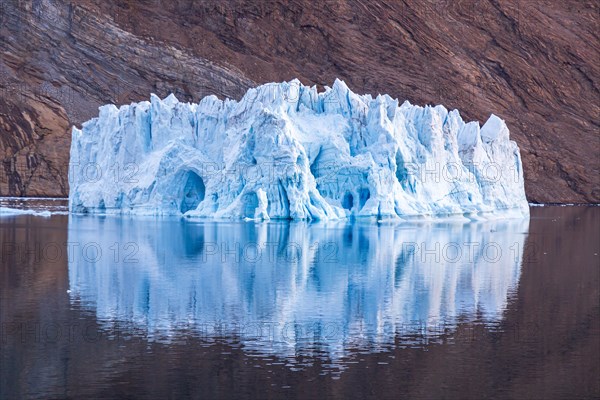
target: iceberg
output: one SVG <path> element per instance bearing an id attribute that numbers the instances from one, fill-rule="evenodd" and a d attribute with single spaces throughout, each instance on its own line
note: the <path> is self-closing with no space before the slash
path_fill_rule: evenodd
<path id="1" fill-rule="evenodd" d="M 21 209 L 6 207 L 0 207 L 0 217 L 16 216 L 21 215 L 31 215 L 45 217 L 50 217 L 53 213 L 47 210 L 43 211 L 39 211 L 31 209 Z"/>
<path id="2" fill-rule="evenodd" d="M 530 214 L 525 194 L 521 157 L 504 121 L 493 114 L 481 128 L 478 122 L 464 122 L 457 110 L 449 111 L 443 106 L 415 106 L 406 101 L 402 104 L 388 95 L 357 95 L 340 79 L 322 92 L 293 80 L 288 82 L 266 84 L 249 90 L 240 101 L 207 96 L 197 104 L 179 102 L 173 94 L 162 100 L 152 93 L 150 100 L 117 107 L 111 104 L 99 107 L 99 116 L 73 128 L 69 172 L 69 210 L 74 213 L 161 215 L 181 215 L 192 218 L 329 220 L 353 217 L 396 218 L 437 218 L 450 216 L 484 218 L 499 216 L 524 217 Z"/>

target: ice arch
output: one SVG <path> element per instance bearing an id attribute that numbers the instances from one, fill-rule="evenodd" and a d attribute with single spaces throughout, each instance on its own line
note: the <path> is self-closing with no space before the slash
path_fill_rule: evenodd
<path id="1" fill-rule="evenodd" d="M 258 195 L 254 192 L 250 192 L 244 196 L 244 214 L 245 218 L 255 218 L 256 209 L 259 205 Z"/>
<path id="2" fill-rule="evenodd" d="M 201 201 L 203 201 L 205 196 L 205 184 L 201 177 L 192 171 L 188 171 L 184 176 L 184 180 L 185 184 L 183 190 L 183 194 L 180 208 L 180 212 L 184 213 L 191 210 L 195 210 Z"/>

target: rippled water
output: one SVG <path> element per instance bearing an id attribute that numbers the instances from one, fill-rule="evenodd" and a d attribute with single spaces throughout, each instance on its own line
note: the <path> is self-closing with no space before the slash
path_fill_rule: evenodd
<path id="1" fill-rule="evenodd" d="M 42 397 L 99 398 L 137 397 L 250 398 L 588 398 L 600 395 L 600 256 L 600 207 L 546 207 L 532 209 L 531 221 L 518 220 L 464 223 L 386 223 L 196 222 L 179 220 L 55 215 L 47 218 L 29 215 L 0 218 L 2 257 L 0 265 L 1 317 L 0 398 Z"/>

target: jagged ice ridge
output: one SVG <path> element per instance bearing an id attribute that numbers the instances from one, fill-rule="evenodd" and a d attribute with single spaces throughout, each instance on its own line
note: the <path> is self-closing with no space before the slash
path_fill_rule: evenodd
<path id="1" fill-rule="evenodd" d="M 249 90 L 240 101 L 207 96 L 199 104 L 181 103 L 172 94 L 163 100 L 152 94 L 151 100 L 122 106 L 106 105 L 99 108 L 99 116 L 83 124 L 82 129 L 73 128 L 71 151 L 69 208 L 71 212 L 159 215 L 183 215 L 189 217 L 242 218 L 259 219 L 280 218 L 325 220 L 352 217 L 401 218 L 458 216 L 528 216 L 529 210 L 524 190 L 522 166 L 518 147 L 509 137 L 509 131 L 504 121 L 493 114 L 481 129 L 478 122 L 465 123 L 457 110 L 449 111 L 441 105 L 421 107 L 405 102 L 401 105 L 388 95 L 356 95 L 340 79 L 322 92 L 294 81 L 266 84 Z"/>

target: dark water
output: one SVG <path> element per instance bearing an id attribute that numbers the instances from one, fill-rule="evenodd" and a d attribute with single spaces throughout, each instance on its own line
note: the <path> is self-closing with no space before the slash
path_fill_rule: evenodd
<path id="1" fill-rule="evenodd" d="M 357 223 L 302 224 L 298 223 L 221 223 L 166 220 L 55 216 L 47 218 L 30 215 L 0 218 L 1 261 L 0 266 L 0 398 L 275 398 L 474 399 L 489 398 L 552 399 L 599 398 L 600 390 L 600 207 L 546 207 L 532 209 L 531 221 L 423 224 Z"/>

